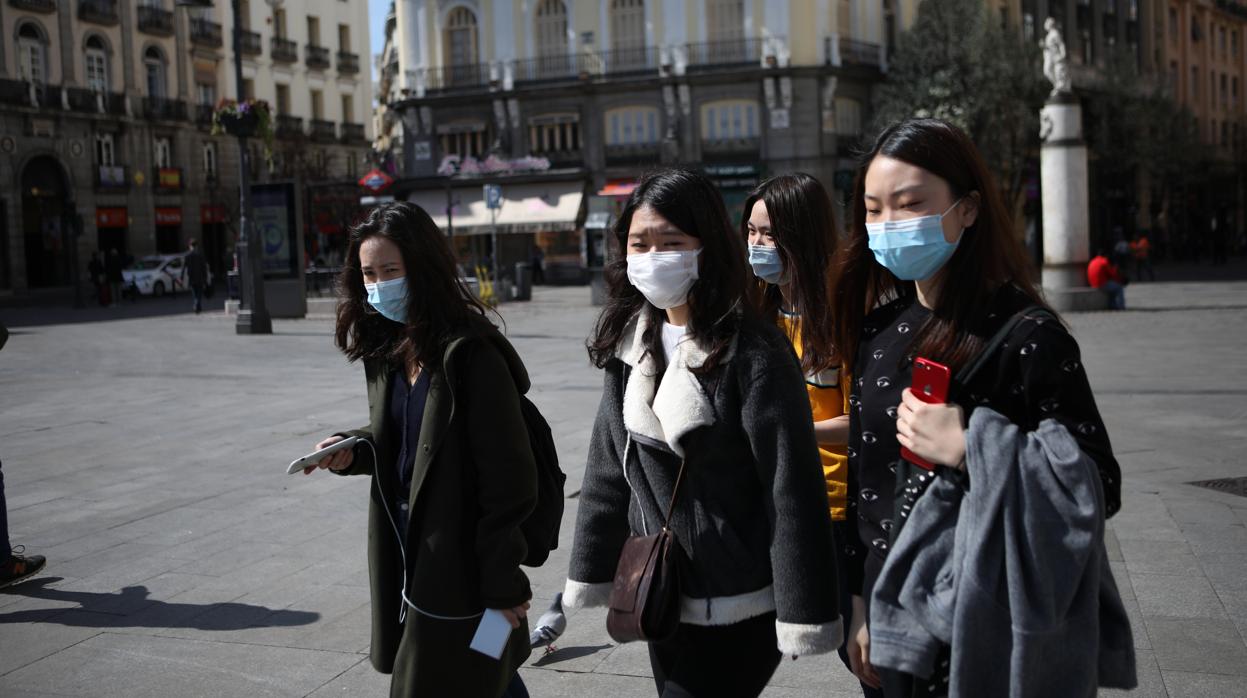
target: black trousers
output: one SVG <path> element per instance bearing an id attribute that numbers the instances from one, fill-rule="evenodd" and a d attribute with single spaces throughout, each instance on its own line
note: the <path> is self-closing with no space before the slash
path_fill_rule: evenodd
<path id="1" fill-rule="evenodd" d="M 760 695 L 782 659 L 778 650 L 775 626 L 776 616 L 773 612 L 727 626 L 700 626 L 681 624 L 673 637 L 663 642 L 649 644 L 650 659 L 658 694 L 662 698 L 754 697 Z"/>

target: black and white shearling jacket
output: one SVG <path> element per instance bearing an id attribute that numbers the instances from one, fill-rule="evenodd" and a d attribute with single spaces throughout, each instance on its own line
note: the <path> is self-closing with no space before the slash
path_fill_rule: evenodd
<path id="1" fill-rule="evenodd" d="M 708 353 L 689 338 L 679 344 L 659 381 L 656 362 L 642 342 L 647 320 L 640 317 L 605 370 L 605 386 L 592 437 L 583 484 L 564 602 L 571 607 L 606 605 L 622 547 L 628 536 L 655 533 L 661 526 L 682 458 L 688 465 L 670 524 L 688 558 L 680 573 L 683 623 L 707 626 L 727 625 L 775 611 L 778 650 L 790 656 L 834 652 L 844 637 L 837 602 L 836 562 L 823 476 L 805 384 L 791 344 L 775 327 L 746 322 L 726 360 L 707 377 L 689 371 L 704 364 Z"/>

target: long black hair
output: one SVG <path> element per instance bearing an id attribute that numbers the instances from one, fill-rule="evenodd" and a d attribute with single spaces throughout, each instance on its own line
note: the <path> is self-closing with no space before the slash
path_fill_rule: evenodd
<path id="1" fill-rule="evenodd" d="M 453 330 L 473 327 L 473 320 L 482 321 L 487 311 L 458 275 L 456 262 L 445 237 L 425 211 L 414 204 L 399 202 L 378 207 L 350 231 L 347 257 L 339 279 L 339 301 L 335 334 L 336 345 L 350 360 L 381 360 L 396 368 L 415 363 L 422 365 L 439 360 L 441 351 Z M 403 326 L 384 318 L 368 304 L 360 262 L 360 246 L 373 236 L 387 239 L 399 248 L 405 268 L 408 293 L 407 323 Z"/>
<path id="2" fill-rule="evenodd" d="M 860 336 L 864 314 L 891 297 L 914 297 L 915 283 L 901 280 L 876 261 L 869 247 L 866 225 L 865 174 L 876 157 L 892 158 L 926 170 L 947 182 L 955 200 L 978 193 L 978 212 L 974 223 L 964 231 L 958 247 L 941 272 L 944 280 L 933 313 L 914 338 L 912 355 L 931 358 L 956 370 L 978 354 L 984 343 L 981 324 L 997 291 L 1010 283 L 1033 303 L 1047 307 L 1038 288 L 1035 271 L 1021 242 L 1014 236 L 1012 223 L 995 181 L 973 141 L 959 127 L 938 119 L 907 119 L 884 130 L 859 161 L 852 199 L 853 219 L 846 244 L 842 246 L 834 305 L 838 345 L 851 363 Z"/>
<path id="3" fill-rule="evenodd" d="M 740 325 L 741 314 L 750 312 L 746 252 L 743 240 L 732 231 L 720 193 L 704 174 L 685 168 L 668 168 L 647 173 L 632 192 L 613 230 L 617 254 L 604 271 L 609 296 L 587 346 L 591 360 L 601 369 L 614 357 L 630 323 L 642 313 L 650 318 L 649 330 L 642 339 L 652 356 L 662 357 L 661 328 L 665 313 L 650 304 L 627 278 L 626 243 L 633 216 L 640 207 L 649 206 L 683 232 L 700 240 L 699 277 L 689 292 L 690 317 L 688 332 L 691 338 L 707 351 L 708 359 L 697 372 L 712 372 L 725 356 Z"/>
<path id="4" fill-rule="evenodd" d="M 741 223 L 741 236 L 747 239 L 749 218 L 756 203 L 761 200 L 767 208 L 771 234 L 776 244 L 795 308 L 801 317 L 800 331 L 802 369 L 810 375 L 837 365 L 840 358 L 834 348 L 835 327 L 830 302 L 834 280 L 833 275 L 838 232 L 830 198 L 820 182 L 808 174 L 792 173 L 774 176 L 761 183 L 747 198 Z M 760 291 L 756 297 L 758 310 L 764 319 L 777 322 L 783 299 L 780 287 L 756 280 Z"/>

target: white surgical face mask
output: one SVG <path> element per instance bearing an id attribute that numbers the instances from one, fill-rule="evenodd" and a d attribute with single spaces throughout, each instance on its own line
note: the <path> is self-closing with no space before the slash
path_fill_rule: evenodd
<path id="1" fill-rule="evenodd" d="M 656 308 L 664 310 L 686 304 L 690 288 L 699 277 L 698 266 L 700 249 L 681 251 L 662 251 L 628 255 L 627 259 L 628 279 L 645 297 Z"/>

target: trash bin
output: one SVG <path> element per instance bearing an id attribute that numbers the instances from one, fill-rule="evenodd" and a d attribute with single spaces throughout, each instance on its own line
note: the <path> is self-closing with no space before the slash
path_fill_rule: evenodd
<path id="1" fill-rule="evenodd" d="M 532 268 L 530 263 L 524 262 L 517 262 L 515 265 L 515 276 L 512 296 L 513 300 L 520 301 L 530 301 L 532 297 Z"/>

